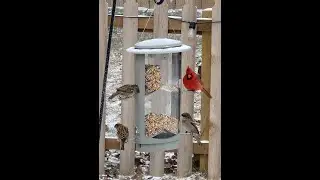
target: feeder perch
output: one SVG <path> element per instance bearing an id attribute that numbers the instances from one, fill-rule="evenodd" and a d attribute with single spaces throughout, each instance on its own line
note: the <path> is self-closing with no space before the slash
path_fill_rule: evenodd
<path id="1" fill-rule="evenodd" d="M 137 131 L 135 139 L 136 147 L 136 151 L 149 152 L 153 152 L 177 149 L 180 140 L 179 129 L 180 110 L 181 74 L 181 53 L 191 50 L 191 47 L 181 43 L 181 41 L 164 38 L 157 38 L 136 43 L 134 47 L 127 48 L 127 52 L 135 54 L 135 83 L 139 86 L 140 92 L 136 95 L 135 104 L 136 115 L 135 116 Z M 146 93 L 145 72 L 147 56 L 151 56 L 154 60 L 154 65 L 160 68 L 161 80 L 161 84 L 157 90 L 150 94 Z M 147 122 L 155 131 L 160 131 L 155 134 L 149 131 L 146 127 Z M 153 117 L 152 124 L 151 126 L 148 120 L 147 117 Z M 161 129 L 156 125 L 158 125 L 168 126 Z M 175 124 L 174 128 L 169 122 Z"/>

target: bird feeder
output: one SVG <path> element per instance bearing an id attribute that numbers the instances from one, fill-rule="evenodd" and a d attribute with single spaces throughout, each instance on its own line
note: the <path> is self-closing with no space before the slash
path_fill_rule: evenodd
<path id="1" fill-rule="evenodd" d="M 136 43 L 134 47 L 127 48 L 127 52 L 135 54 L 135 82 L 139 87 L 140 92 L 136 95 L 135 102 L 135 117 L 137 130 L 135 138 L 136 146 L 136 150 L 146 152 L 153 152 L 176 149 L 178 148 L 180 138 L 179 131 L 180 108 L 181 76 L 181 53 L 187 51 L 191 50 L 191 47 L 181 43 L 181 41 L 164 38 L 157 38 Z M 148 67 L 153 67 L 153 72 L 158 71 L 160 77 L 147 77 L 149 73 Z M 153 84 L 148 82 L 148 80 L 154 81 Z M 151 61 L 147 59 L 151 57 Z M 157 87 L 150 91 L 153 87 Z"/>

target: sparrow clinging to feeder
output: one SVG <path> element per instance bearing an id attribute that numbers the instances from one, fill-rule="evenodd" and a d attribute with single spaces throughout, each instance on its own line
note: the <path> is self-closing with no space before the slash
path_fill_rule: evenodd
<path id="1" fill-rule="evenodd" d="M 120 141 L 120 150 L 124 150 L 124 143 L 126 143 L 128 139 L 129 135 L 129 131 L 128 128 L 120 123 L 117 123 L 117 125 L 116 123 L 114 127 L 117 131 L 117 136 Z"/>
<path id="2" fill-rule="evenodd" d="M 120 100 L 122 100 L 127 99 L 132 97 L 136 94 L 140 92 L 138 85 L 134 84 L 133 85 L 129 84 L 125 84 L 127 85 L 124 85 L 116 89 L 116 92 L 111 95 L 108 99 L 110 100 L 117 96 L 118 96 Z"/>
<path id="3" fill-rule="evenodd" d="M 181 114 L 182 118 L 182 124 L 192 135 L 197 141 L 199 145 L 200 144 L 201 146 L 200 138 L 200 134 L 198 129 L 195 124 L 195 122 L 191 116 L 190 114 L 185 112 Z"/>

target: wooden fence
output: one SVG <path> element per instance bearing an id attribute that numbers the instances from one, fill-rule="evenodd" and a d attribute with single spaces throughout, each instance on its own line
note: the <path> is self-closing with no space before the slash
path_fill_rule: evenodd
<path id="1" fill-rule="evenodd" d="M 201 9 L 212 8 L 214 4 L 214 1 L 212 0 L 194 0 L 195 2 L 195 7 L 196 5 L 197 9 Z M 182 9 L 183 5 L 184 5 L 186 0 L 164 0 L 167 1 L 168 7 L 170 9 Z M 137 4 L 138 2 L 138 7 L 144 7 L 148 8 L 153 9 L 155 2 L 154 4 L 154 0 L 136 0 Z M 117 0 L 117 6 L 119 6 L 123 7 L 126 0 Z M 107 0 L 107 1 L 110 7 L 112 4 L 113 0 Z M 160 0 L 156 0 L 158 1 Z"/>
<path id="2" fill-rule="evenodd" d="M 134 55 L 126 52 L 126 49 L 132 46 L 138 41 L 137 32 L 153 32 L 153 37 L 167 37 L 168 33 L 182 33 L 181 42 L 194 48 L 190 52 L 182 53 L 182 62 L 181 69 L 185 69 L 187 65 L 195 67 L 195 58 L 196 34 L 202 34 L 202 66 L 201 77 L 206 87 L 214 98 L 210 99 L 202 95 L 201 112 L 201 129 L 208 127 L 202 138 L 202 147 L 195 143 L 190 135 L 183 135 L 178 150 L 178 177 L 190 176 L 192 168 L 192 154 L 196 154 L 195 158 L 200 158 L 200 170 L 208 170 L 208 180 L 212 179 L 216 180 L 220 179 L 220 135 L 221 123 L 220 106 L 221 102 L 220 98 L 221 76 L 221 59 L 220 55 L 221 49 L 220 41 L 221 27 L 220 9 L 221 5 L 220 0 L 215 0 L 215 5 L 213 0 L 165 0 L 162 5 L 154 6 L 154 0 L 117 0 L 117 6 L 124 6 L 124 16 L 116 16 L 114 25 L 123 28 L 124 47 L 122 63 L 122 84 L 130 84 L 134 83 L 135 72 L 134 71 Z M 120 174 L 125 175 L 132 175 L 134 171 L 135 147 L 134 141 L 130 141 L 125 144 L 125 150 L 120 152 Z M 130 134 L 129 139 L 134 139 L 135 129 L 135 107 L 134 99 L 130 99 L 122 102 L 121 113 L 122 117 L 121 123 L 127 126 Z M 105 24 L 100 26 L 100 70 L 104 63 L 107 28 L 106 24 L 110 25 L 110 14 L 108 19 L 105 13 L 100 13 L 100 24 Z M 164 167 L 164 152 L 150 153 L 151 160 L 150 163 L 150 173 L 154 176 L 162 176 Z M 103 173 L 104 149 L 119 149 L 119 144 L 115 138 L 109 138 L 104 141 L 100 141 L 100 174 Z M 188 112 L 193 115 L 193 108 L 194 94 L 186 91 L 181 91 L 181 112 Z M 144 7 L 151 8 L 155 7 L 153 16 L 138 16 L 138 7 Z M 168 16 L 168 9 L 182 9 L 182 17 L 178 17 Z M 105 9 L 112 4 L 112 0 L 107 0 L 108 4 L 104 2 L 106 0 L 100 0 L 100 10 Z M 189 22 L 197 22 L 195 32 L 190 36 L 189 31 Z M 197 9 L 203 9 L 205 8 L 211 8 L 203 10 L 202 18 L 196 18 Z M 182 77 L 185 72 L 181 72 Z"/>

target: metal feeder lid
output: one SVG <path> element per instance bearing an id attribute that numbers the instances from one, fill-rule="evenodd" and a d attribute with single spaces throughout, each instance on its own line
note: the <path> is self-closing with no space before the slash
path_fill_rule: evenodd
<path id="1" fill-rule="evenodd" d="M 172 39 L 164 38 L 154 38 L 156 39 L 152 39 L 143 41 L 136 43 L 134 47 L 131 47 L 126 50 L 128 52 L 136 54 L 162 54 L 173 53 L 184 52 L 192 49 L 190 48 L 192 47 L 182 44 L 182 42 L 181 41 Z"/>
<path id="2" fill-rule="evenodd" d="M 182 46 L 182 42 L 177 40 L 165 38 L 155 38 L 157 39 L 152 39 L 139 42 L 135 44 L 135 48 L 138 49 L 162 49 L 169 48 L 178 47 Z"/>

